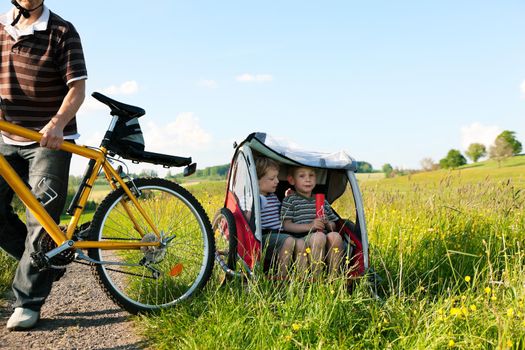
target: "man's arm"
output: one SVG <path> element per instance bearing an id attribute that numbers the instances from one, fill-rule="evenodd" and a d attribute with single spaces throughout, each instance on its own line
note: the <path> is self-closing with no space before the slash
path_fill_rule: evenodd
<path id="1" fill-rule="evenodd" d="M 39 131 L 43 135 L 40 142 L 40 146 L 52 149 L 59 149 L 64 139 L 63 131 L 65 127 L 75 115 L 84 101 L 85 95 L 85 80 L 79 80 L 69 83 L 69 90 L 64 99 L 56 115 L 54 115 L 50 121 Z"/>

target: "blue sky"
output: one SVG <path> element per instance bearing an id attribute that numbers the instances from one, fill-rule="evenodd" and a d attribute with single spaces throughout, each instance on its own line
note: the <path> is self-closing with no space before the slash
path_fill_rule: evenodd
<path id="1" fill-rule="evenodd" d="M 490 144 L 498 133 L 504 130 L 513 130 L 525 146 L 525 55 L 523 18 L 525 2 L 521 1 L 257 1 L 98 1 L 70 1 L 46 0 L 46 5 L 76 26 L 82 38 L 88 66 L 88 93 L 99 91 L 123 102 L 143 107 L 147 113 L 141 120 L 149 150 L 193 157 L 200 167 L 228 163 L 232 157 L 232 141 L 240 141 L 252 131 L 265 131 L 276 136 L 286 138 L 307 149 L 322 151 L 345 150 L 356 159 L 369 161 L 376 169 L 387 163 L 404 168 L 419 168 L 421 159 L 429 157 L 438 162 L 452 148 L 464 151 L 471 142 Z M 78 116 L 82 135 L 80 143 L 95 145 L 109 123 L 108 110 L 89 96 Z M 75 160 L 72 173 L 81 174 L 84 164 Z M 7 11 L 10 2 L 4 1 L 0 10 Z"/>

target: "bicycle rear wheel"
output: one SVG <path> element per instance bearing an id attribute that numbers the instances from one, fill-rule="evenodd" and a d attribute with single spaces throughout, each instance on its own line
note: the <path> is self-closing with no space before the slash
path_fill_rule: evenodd
<path id="1" fill-rule="evenodd" d="M 135 179 L 134 184 L 139 194 L 135 194 L 141 206 L 160 232 L 165 245 L 160 247 L 144 247 L 140 249 L 121 249 L 117 250 L 99 249 L 89 249 L 88 253 L 91 258 L 104 263 L 94 265 L 94 272 L 106 293 L 120 306 L 131 313 L 149 312 L 172 306 L 189 297 L 204 286 L 210 276 L 213 267 L 215 247 L 209 220 L 203 208 L 190 192 L 172 182 L 157 178 Z M 150 242 L 159 240 L 146 221 L 126 195 L 123 189 L 119 188 L 108 195 L 99 206 L 93 218 L 89 239 L 99 241 L 111 240 L 135 242 L 139 241 Z M 134 186 L 129 182 L 130 189 Z"/>

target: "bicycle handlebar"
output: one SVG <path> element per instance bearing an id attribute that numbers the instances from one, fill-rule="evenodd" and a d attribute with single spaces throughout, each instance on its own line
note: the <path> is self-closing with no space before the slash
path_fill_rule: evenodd
<path id="1" fill-rule="evenodd" d="M 0 119 L 0 131 L 5 131 L 12 134 L 17 135 L 36 142 L 40 142 L 42 135 L 38 132 Z M 95 159 L 99 157 L 100 151 L 90 149 L 86 147 L 80 146 L 70 142 L 63 142 L 60 147 L 60 150 L 81 155 L 90 158 Z"/>

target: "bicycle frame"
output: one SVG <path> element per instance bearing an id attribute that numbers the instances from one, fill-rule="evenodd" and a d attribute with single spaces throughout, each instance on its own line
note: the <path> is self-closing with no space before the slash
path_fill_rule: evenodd
<path id="1" fill-rule="evenodd" d="M 152 230 L 159 238 L 161 234 L 138 202 L 137 198 L 114 168 L 107 162 L 107 150 L 103 147 L 93 149 L 68 142 L 63 142 L 60 149 L 94 161 L 94 166 L 86 172 L 89 177 L 85 185 L 81 189 L 79 200 L 67 228 L 66 232 L 62 231 L 24 182 L 7 161 L 4 156 L 0 154 L 0 174 L 36 218 L 57 245 L 57 248 L 45 254 L 49 258 L 67 249 L 85 249 L 92 248 L 116 250 L 121 249 L 138 249 L 149 246 L 160 246 L 161 242 L 138 242 L 127 242 L 107 240 L 103 242 L 97 241 L 74 241 L 73 236 L 92 188 L 101 169 L 103 169 L 108 182 L 113 189 L 117 189 L 117 184 L 121 186 L 130 200 L 149 225 Z M 43 134 L 5 121 L 0 120 L 0 130 L 32 140 L 39 143 Z M 122 203 L 131 220 L 136 223 L 132 214 L 126 204 Z M 142 237 L 146 234 L 141 228 L 135 225 L 136 229 Z"/>

